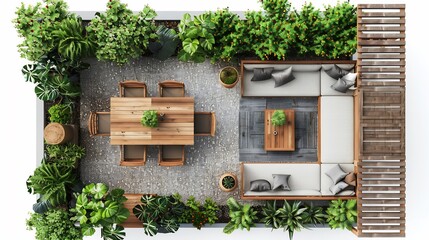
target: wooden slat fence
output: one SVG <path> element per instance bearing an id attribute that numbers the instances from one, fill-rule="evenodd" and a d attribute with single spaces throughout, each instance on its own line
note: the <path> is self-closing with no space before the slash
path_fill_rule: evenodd
<path id="1" fill-rule="evenodd" d="M 360 139 L 359 160 L 357 164 L 358 176 L 357 200 L 358 208 L 357 235 L 361 237 L 405 237 L 405 231 L 405 93 L 405 4 L 360 4 L 357 11 L 358 21 L 358 58 L 357 65 L 358 77 L 357 81 L 360 118 L 358 122 Z"/>

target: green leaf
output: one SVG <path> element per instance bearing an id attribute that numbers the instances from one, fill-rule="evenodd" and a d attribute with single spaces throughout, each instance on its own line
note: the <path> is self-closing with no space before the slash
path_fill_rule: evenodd
<path id="1" fill-rule="evenodd" d="M 232 222 L 230 222 L 224 227 L 223 232 L 227 234 L 230 234 L 236 229 L 234 223 Z"/>
<path id="2" fill-rule="evenodd" d="M 82 234 L 85 236 L 91 236 L 95 233 L 95 229 L 92 227 L 86 226 L 82 226 Z"/>
<path id="3" fill-rule="evenodd" d="M 193 55 L 197 50 L 199 45 L 199 41 L 196 39 L 193 40 L 189 38 L 187 38 L 182 42 L 183 50 L 184 50 L 191 55 Z"/>

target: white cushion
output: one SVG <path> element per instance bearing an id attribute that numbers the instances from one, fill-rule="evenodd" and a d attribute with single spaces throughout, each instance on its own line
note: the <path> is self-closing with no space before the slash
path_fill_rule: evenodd
<path id="1" fill-rule="evenodd" d="M 322 96 L 321 99 L 321 140 L 321 163 L 353 163 L 353 138 L 354 134 L 353 129 L 353 96 Z"/>
<path id="2" fill-rule="evenodd" d="M 247 163 L 242 165 L 244 170 L 243 174 L 244 188 L 244 192 L 248 192 L 250 185 L 250 181 L 258 179 L 264 179 L 270 182 L 271 186 L 273 186 L 273 179 L 272 174 L 290 174 L 291 176 L 289 179 L 289 185 L 292 191 L 303 190 L 313 190 L 320 193 L 320 164 L 301 164 L 279 163 Z M 273 192 L 269 191 L 269 195 L 273 195 Z M 260 192 L 255 194 L 256 195 L 260 195 Z"/>
<path id="3" fill-rule="evenodd" d="M 292 190 L 290 191 L 267 191 L 261 192 L 251 191 L 247 191 L 243 194 L 246 196 L 321 196 L 321 195 L 320 191 L 312 190 Z"/>
<path id="4" fill-rule="evenodd" d="M 329 189 L 333 184 L 332 180 L 324 173 L 326 172 L 333 168 L 336 164 L 330 164 L 322 163 L 321 166 L 321 174 L 320 172 L 321 179 L 320 184 L 321 182 L 321 192 L 322 196 L 330 196 L 334 195 Z M 346 172 L 353 172 L 354 170 L 354 164 L 339 164 L 342 169 Z M 342 195 L 340 196 L 347 195 L 354 195 L 353 191 L 346 190 L 336 195 Z"/>

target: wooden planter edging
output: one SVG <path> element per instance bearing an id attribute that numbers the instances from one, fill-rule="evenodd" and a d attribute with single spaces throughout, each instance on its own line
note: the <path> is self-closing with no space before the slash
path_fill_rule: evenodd
<path id="1" fill-rule="evenodd" d="M 360 142 L 358 162 L 357 199 L 358 215 L 356 233 L 358 237 L 405 237 L 405 125 L 405 4 L 359 4 L 357 12 L 358 22 L 358 58 L 357 65 L 358 77 L 357 82 L 359 103 L 357 104 L 360 117 L 357 132 Z"/>

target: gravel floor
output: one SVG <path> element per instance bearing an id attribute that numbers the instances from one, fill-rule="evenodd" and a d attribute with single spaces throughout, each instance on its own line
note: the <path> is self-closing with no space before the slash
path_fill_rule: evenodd
<path id="1" fill-rule="evenodd" d="M 199 200 L 211 197 L 220 204 L 224 204 L 230 196 L 238 197 L 238 189 L 230 193 L 223 193 L 218 186 L 219 176 L 226 172 L 232 172 L 239 176 L 238 143 L 238 123 L 240 92 L 240 83 L 231 89 L 224 88 L 218 81 L 219 70 L 226 65 L 205 63 L 199 64 L 180 62 L 176 59 L 172 58 L 165 61 L 161 61 L 151 58 L 144 57 L 121 67 L 111 63 L 99 62 L 95 59 L 89 59 L 92 68 L 81 72 L 81 84 L 82 90 L 80 110 L 80 133 L 82 146 L 86 148 L 87 154 L 81 162 L 81 178 L 85 183 L 92 182 L 103 182 L 109 185 L 111 189 L 117 187 L 123 188 L 127 193 L 154 193 L 162 195 L 179 192 L 186 200 L 191 194 Z M 118 95 L 118 82 L 126 79 L 135 79 L 147 83 L 149 96 L 157 96 L 157 82 L 169 79 L 174 79 L 185 83 L 186 95 L 195 97 L 195 111 L 215 111 L 217 123 L 215 137 L 195 137 L 195 145 L 186 147 L 186 162 L 184 167 L 162 167 L 157 165 L 157 147 L 149 147 L 147 162 L 145 166 L 137 167 L 119 167 L 119 146 L 110 145 L 110 137 L 89 137 L 87 125 L 89 111 L 109 111 L 110 97 Z"/>

